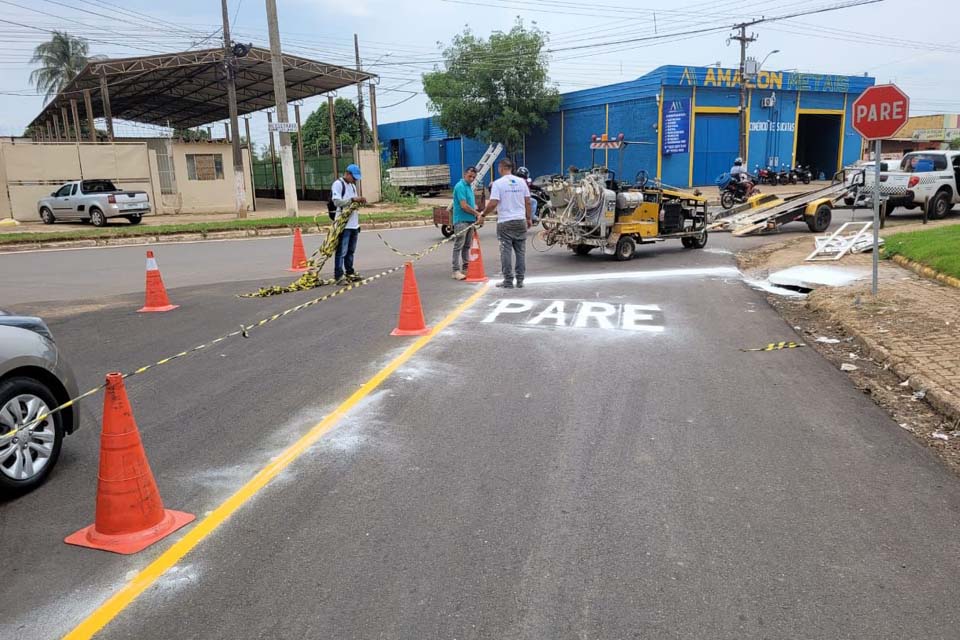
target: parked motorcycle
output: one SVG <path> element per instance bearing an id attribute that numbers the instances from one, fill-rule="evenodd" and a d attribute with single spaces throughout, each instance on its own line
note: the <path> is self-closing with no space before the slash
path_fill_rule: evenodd
<path id="1" fill-rule="evenodd" d="M 793 169 L 792 174 L 791 183 L 796 184 L 798 180 L 804 184 L 810 184 L 813 177 L 813 173 L 809 167 L 803 167 L 802 165 L 798 165 Z"/>
<path id="2" fill-rule="evenodd" d="M 777 172 L 776 170 L 775 179 L 775 184 L 786 185 L 790 183 L 790 166 L 781 166 Z"/>
<path id="3" fill-rule="evenodd" d="M 757 184 L 775 184 L 773 177 L 773 173 L 770 167 L 765 168 L 761 168 L 757 164 L 756 169 Z"/>

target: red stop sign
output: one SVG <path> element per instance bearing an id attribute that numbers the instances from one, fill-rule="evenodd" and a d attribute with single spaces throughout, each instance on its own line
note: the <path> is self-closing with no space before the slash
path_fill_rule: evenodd
<path id="1" fill-rule="evenodd" d="M 887 84 L 869 88 L 855 100 L 852 106 L 852 125 L 855 130 L 868 140 L 882 139 L 891 137 L 908 121 L 909 107 L 909 97 L 895 85 Z"/>

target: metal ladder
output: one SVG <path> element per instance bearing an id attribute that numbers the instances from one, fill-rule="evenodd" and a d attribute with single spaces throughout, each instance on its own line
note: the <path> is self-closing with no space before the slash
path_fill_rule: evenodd
<path id="1" fill-rule="evenodd" d="M 491 169 L 493 164 L 496 159 L 503 151 L 503 145 L 499 143 L 490 144 L 475 167 L 477 174 L 471 186 L 475 187 L 482 183 L 483 179 Z"/>

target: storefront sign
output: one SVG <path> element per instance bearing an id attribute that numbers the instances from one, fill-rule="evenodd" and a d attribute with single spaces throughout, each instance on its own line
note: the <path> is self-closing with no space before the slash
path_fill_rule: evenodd
<path id="1" fill-rule="evenodd" d="M 795 122 L 791 121 L 783 121 L 779 122 L 773 121 L 754 121 L 750 123 L 750 132 L 795 132 Z"/>
<path id="2" fill-rule="evenodd" d="M 664 106 L 663 119 L 663 154 L 685 153 L 689 151 L 690 99 L 669 100 Z"/>

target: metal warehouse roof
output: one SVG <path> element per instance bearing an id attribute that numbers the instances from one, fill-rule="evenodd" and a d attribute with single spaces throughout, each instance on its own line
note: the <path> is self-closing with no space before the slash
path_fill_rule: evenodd
<path id="1" fill-rule="evenodd" d="M 152 56 L 91 61 L 70 83 L 48 103 L 30 125 L 40 125 L 56 119 L 75 100 L 84 109 L 84 92 L 89 91 L 94 119 L 105 117 L 101 89 L 106 86 L 112 118 L 178 128 L 188 128 L 224 119 L 229 116 L 224 68 L 224 49 L 218 48 Z M 311 97 L 375 78 L 375 75 L 295 56 L 283 54 L 283 61 L 288 99 L 292 101 Z M 236 76 L 238 112 L 244 114 L 275 106 L 270 50 L 253 47 L 246 56 L 237 58 Z"/>

